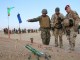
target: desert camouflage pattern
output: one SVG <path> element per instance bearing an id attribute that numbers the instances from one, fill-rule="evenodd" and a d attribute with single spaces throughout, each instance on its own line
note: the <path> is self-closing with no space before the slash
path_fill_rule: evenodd
<path id="1" fill-rule="evenodd" d="M 62 48 L 63 44 L 62 36 L 63 34 L 63 28 L 59 29 L 55 28 L 57 26 L 56 23 L 58 23 L 58 20 L 57 20 L 59 16 L 61 19 L 64 19 L 64 15 L 60 13 L 58 16 L 55 14 L 52 15 L 51 20 L 51 25 L 52 23 L 51 27 L 54 27 L 53 35 L 55 36 L 55 47 L 61 46 L 59 47 Z M 58 41 L 58 36 L 59 38 L 59 44 Z"/>
<path id="2" fill-rule="evenodd" d="M 41 34 L 42 43 L 45 45 L 49 45 L 50 39 L 50 19 L 48 15 L 45 16 L 47 17 L 43 17 L 42 15 L 36 18 L 30 19 L 29 22 L 34 22 L 39 21 L 40 26 Z"/>
<path id="3" fill-rule="evenodd" d="M 41 28 L 41 35 L 42 43 L 45 45 L 49 45 L 50 41 L 50 35 L 51 37 L 50 33 L 50 29 L 47 29 Z"/>
<path id="4" fill-rule="evenodd" d="M 78 32 L 77 28 L 78 30 L 79 17 L 75 12 L 71 10 L 70 13 L 67 14 L 65 18 L 68 19 L 72 18 L 74 21 L 74 25 L 71 27 L 66 27 L 66 32 L 67 38 L 69 41 L 70 46 L 70 50 L 74 50 L 76 37 L 77 35 L 77 30 Z"/>

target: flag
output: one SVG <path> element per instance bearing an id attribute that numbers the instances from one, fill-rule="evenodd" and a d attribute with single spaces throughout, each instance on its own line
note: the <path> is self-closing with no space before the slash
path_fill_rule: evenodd
<path id="1" fill-rule="evenodd" d="M 22 21 L 19 13 L 17 16 L 19 23 L 22 23 Z"/>
<path id="2" fill-rule="evenodd" d="M 10 16 L 10 14 L 11 10 L 15 7 L 10 7 L 12 8 L 7 8 L 8 16 Z"/>

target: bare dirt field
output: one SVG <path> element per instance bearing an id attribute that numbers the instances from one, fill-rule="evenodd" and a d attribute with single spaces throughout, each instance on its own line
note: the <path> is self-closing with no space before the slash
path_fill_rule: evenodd
<path id="1" fill-rule="evenodd" d="M 65 35 L 63 35 L 63 45 L 64 45 L 62 49 L 60 48 L 54 47 L 54 35 L 53 37 L 51 33 L 51 37 L 50 44 L 51 45 L 47 46 L 42 45 L 42 41 L 40 37 L 40 32 L 36 33 L 29 33 L 21 34 L 21 41 L 20 38 L 20 34 L 12 34 L 11 33 L 10 38 L 9 40 L 8 35 L 3 34 L 3 32 L 0 32 L 0 60 L 29 60 L 29 58 L 28 58 L 31 54 L 31 59 L 30 60 L 38 60 L 36 56 L 37 55 L 35 55 L 32 53 L 26 48 L 24 47 L 27 45 L 29 45 L 38 50 L 44 53 L 46 52 L 48 56 L 49 55 L 50 55 L 49 60 L 79 60 L 80 58 L 80 36 L 78 33 L 76 41 L 75 51 L 70 51 L 69 48 L 69 44 L 67 39 Z M 38 59 L 43 60 L 48 60 L 44 57 L 41 57 Z M 33 40 L 33 44 L 30 43 L 30 38 L 31 38 L 35 39 Z"/>

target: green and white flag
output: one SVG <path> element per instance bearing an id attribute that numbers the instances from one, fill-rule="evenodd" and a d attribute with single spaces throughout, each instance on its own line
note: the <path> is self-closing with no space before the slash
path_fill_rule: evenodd
<path id="1" fill-rule="evenodd" d="M 11 8 L 7 8 L 8 16 L 10 16 L 10 14 L 11 10 L 15 7 L 9 7 Z"/>

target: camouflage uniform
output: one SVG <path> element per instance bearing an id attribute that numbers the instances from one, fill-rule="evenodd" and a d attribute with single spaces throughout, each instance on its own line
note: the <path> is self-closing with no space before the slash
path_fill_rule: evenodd
<path id="1" fill-rule="evenodd" d="M 29 22 L 34 22 L 39 21 L 40 26 L 41 34 L 42 43 L 45 45 L 49 45 L 50 39 L 50 19 L 48 15 L 44 16 L 46 17 L 40 16 L 39 17 L 32 19 L 30 19 Z"/>
<path id="2" fill-rule="evenodd" d="M 71 10 L 66 16 L 65 18 L 68 19 L 72 18 L 73 20 L 74 18 L 74 23 L 72 27 L 66 27 L 66 31 L 67 35 L 66 33 L 67 37 L 68 41 L 69 39 L 70 49 L 70 50 L 74 50 L 75 44 L 75 40 L 77 35 L 76 32 L 77 34 L 77 29 L 79 20 L 79 16 L 76 14 L 77 13 Z"/>
<path id="3" fill-rule="evenodd" d="M 56 46 L 57 48 L 60 43 L 60 49 L 63 45 L 62 37 L 63 33 L 63 28 L 58 29 L 57 27 L 56 29 L 57 25 L 60 25 L 56 23 L 58 23 L 58 17 L 62 18 L 60 19 L 64 19 L 63 13 L 62 15 L 61 13 L 58 15 L 56 15 L 56 13 L 52 15 L 51 21 L 52 25 L 54 28 L 53 35 L 54 33 L 55 39 L 55 48 Z M 58 36 L 59 38 L 59 44 L 58 43 Z M 62 21 L 61 22 L 62 24 Z M 63 26 L 62 25 L 62 27 L 63 27 Z"/>

